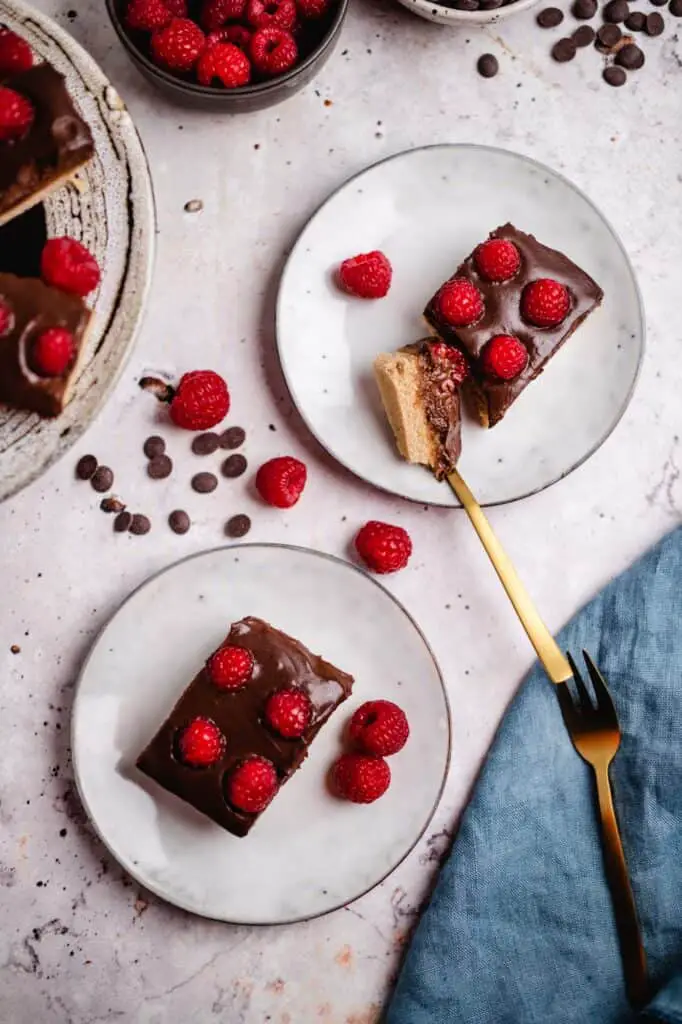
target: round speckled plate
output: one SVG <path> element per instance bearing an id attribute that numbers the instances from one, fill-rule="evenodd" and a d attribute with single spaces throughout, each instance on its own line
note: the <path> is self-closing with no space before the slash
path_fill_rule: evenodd
<path id="1" fill-rule="evenodd" d="M 467 145 L 444 145 L 405 152 L 372 167 L 343 185 L 315 214 L 298 239 L 283 274 L 277 304 L 277 339 L 282 366 L 294 400 L 311 431 L 335 458 L 360 477 L 382 489 L 415 501 L 448 506 L 458 504 L 446 483 L 439 484 L 428 470 L 410 465 L 399 459 L 371 371 L 375 355 L 417 340 L 428 332 L 421 315 L 428 299 L 476 245 L 495 228 L 509 221 L 565 254 L 595 278 L 605 291 L 605 300 L 548 365 L 542 376 L 528 387 L 498 425 L 487 431 L 468 418 L 464 421 L 461 470 L 480 502 L 489 505 L 511 501 L 542 490 L 568 474 L 598 449 L 620 420 L 632 395 L 643 353 L 645 328 L 642 303 L 632 267 L 617 235 L 589 199 L 565 178 L 535 161 L 503 150 Z M 390 293 L 383 301 L 363 301 L 346 296 L 334 285 L 333 271 L 345 257 L 379 248 L 389 256 L 395 271 Z"/>
<path id="2" fill-rule="evenodd" d="M 439 669 L 423 635 L 403 607 L 379 583 L 344 561 L 308 550 L 274 545 L 244 545 L 213 550 L 181 561 L 151 579 L 132 594 L 101 633 L 81 673 L 72 721 L 72 746 L 76 781 L 84 805 L 105 845 L 132 876 L 157 895 L 193 913 L 234 923 L 255 924 L 289 923 L 327 913 L 363 895 L 393 871 L 421 837 L 440 798 L 449 763 L 450 727 L 447 700 Z M 312 743 L 307 761 L 282 789 L 246 838 L 238 839 L 139 773 L 134 761 L 210 653 L 225 636 L 231 623 L 250 614 L 267 620 L 355 677 L 353 695 L 337 710 Z M 336 800 L 326 789 L 327 771 L 343 748 L 341 733 L 353 710 L 367 699 L 391 698 L 406 711 L 412 732 L 405 748 L 390 760 L 393 782 L 386 796 L 369 807 Z"/>
<path id="3" fill-rule="evenodd" d="M 18 0 L 0 0 L 0 21 L 28 40 L 37 58 L 51 62 L 65 77 L 71 97 L 90 127 L 95 141 L 96 155 L 78 176 L 78 187 L 72 183 L 50 195 L 45 204 L 48 236 L 70 235 L 80 239 L 94 253 L 103 271 L 98 292 L 89 299 L 95 310 L 94 323 L 88 338 L 86 353 L 72 399 L 63 414 L 55 420 L 40 419 L 37 415 L 0 406 L 0 501 L 36 479 L 77 440 L 99 410 L 114 385 L 134 342 L 151 280 L 155 230 L 154 204 L 147 162 L 133 122 L 119 96 L 91 57 L 62 29 L 42 13 Z"/>

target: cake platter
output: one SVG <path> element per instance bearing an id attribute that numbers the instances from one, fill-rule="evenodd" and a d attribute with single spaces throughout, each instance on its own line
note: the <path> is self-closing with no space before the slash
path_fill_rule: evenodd
<path id="1" fill-rule="evenodd" d="M 458 504 L 453 492 L 427 470 L 406 464 L 398 455 L 371 368 L 376 356 L 422 339 L 429 331 L 421 315 L 428 300 L 475 246 L 497 228 L 509 222 L 567 256 L 596 280 L 605 293 L 603 304 L 581 326 L 495 427 L 487 430 L 465 412 L 462 434 L 463 452 L 459 467 L 482 505 L 502 504 L 536 493 L 563 478 L 592 455 L 610 435 L 629 405 L 643 356 L 645 328 L 642 301 L 630 260 L 612 227 L 584 193 L 558 173 L 526 157 L 503 150 L 473 145 L 440 145 L 403 152 L 358 174 L 329 198 L 304 228 L 290 255 L 282 276 L 277 302 L 277 343 L 283 372 L 295 404 L 313 435 L 340 463 L 366 481 L 386 491 L 414 501 L 445 506 Z M 393 266 L 393 282 L 386 298 L 370 301 L 349 297 L 336 286 L 335 271 L 344 258 L 377 249 L 385 252 Z"/>
<path id="2" fill-rule="evenodd" d="M 447 698 L 440 670 L 420 629 L 393 596 L 367 574 L 340 559 L 308 550 L 278 545 L 250 544 L 216 549 L 186 558 L 148 580 L 126 600 L 96 640 L 78 681 L 72 721 L 72 747 L 75 777 L 81 800 L 99 836 L 119 862 L 139 883 L 165 900 L 194 913 L 228 922 L 253 925 L 289 923 L 325 914 L 360 897 L 383 880 L 406 857 L 424 833 L 442 794 L 450 758 L 450 722 Z M 237 838 L 138 770 L 137 758 L 191 680 L 234 623 L 248 616 L 264 619 L 355 678 L 351 696 L 333 713 L 310 745 L 308 757 L 277 794 L 245 838 Z M 391 699 L 405 711 L 411 728 L 408 743 L 389 761 L 393 780 L 387 793 L 371 805 L 356 805 L 333 796 L 328 787 L 329 768 L 344 750 L 344 730 L 353 711 L 366 700 Z"/>
<path id="3" fill-rule="evenodd" d="M 47 61 L 65 76 L 69 94 L 93 133 L 96 155 L 71 183 L 48 196 L 38 217 L 38 209 L 25 215 L 27 230 L 32 232 L 37 222 L 49 237 L 68 235 L 79 239 L 93 252 L 103 272 L 99 290 L 87 301 L 94 306 L 94 320 L 70 403 L 56 419 L 44 419 L 33 413 L 0 406 L 0 501 L 17 492 L 39 476 L 74 444 L 100 409 L 112 389 L 133 346 L 151 282 L 155 231 L 155 213 L 150 175 L 141 142 L 126 107 L 99 67 L 75 40 L 44 14 L 20 0 L 0 0 L 0 22 L 27 40 L 37 61 Z M 5 258 L 22 230 L 22 216 L 3 228 L 0 239 L 4 247 L 3 270 L 12 270 Z"/>

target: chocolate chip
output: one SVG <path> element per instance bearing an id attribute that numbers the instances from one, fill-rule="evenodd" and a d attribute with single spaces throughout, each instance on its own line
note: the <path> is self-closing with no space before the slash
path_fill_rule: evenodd
<path id="1" fill-rule="evenodd" d="M 121 500 L 113 496 L 103 499 L 100 505 L 100 509 L 106 513 L 119 513 L 125 510 L 126 506 Z"/>
<path id="2" fill-rule="evenodd" d="M 665 23 L 663 18 L 659 12 L 654 12 L 646 16 L 646 33 L 650 36 L 658 36 L 664 31 Z"/>
<path id="3" fill-rule="evenodd" d="M 197 435 L 191 443 L 191 449 L 194 454 L 199 456 L 203 456 L 211 454 L 217 450 L 220 444 L 220 436 L 214 433 L 210 432 Z"/>
<path id="4" fill-rule="evenodd" d="M 630 12 L 628 4 L 625 0 L 611 0 L 604 8 L 603 13 L 604 20 L 608 23 L 616 24 L 624 22 Z"/>
<path id="5" fill-rule="evenodd" d="M 95 456 L 87 454 L 83 456 L 78 462 L 76 468 L 76 474 L 77 478 L 83 481 L 90 480 L 97 469 L 98 465 L 98 462 Z"/>
<path id="6" fill-rule="evenodd" d="M 132 515 L 126 511 L 121 511 L 116 517 L 114 521 L 114 532 L 127 532 L 132 521 Z"/>
<path id="7" fill-rule="evenodd" d="M 231 450 L 239 448 L 244 442 L 246 437 L 246 433 L 243 428 L 237 426 L 226 429 L 220 436 L 220 448 Z"/>
<path id="8" fill-rule="evenodd" d="M 168 522 L 170 527 L 173 532 L 177 534 L 183 534 L 187 533 L 191 526 L 189 515 L 183 510 L 175 510 L 169 515 Z"/>
<path id="9" fill-rule="evenodd" d="M 479 74 L 485 78 L 492 78 L 499 72 L 499 64 L 497 58 L 491 54 L 483 54 L 479 59 L 477 63 L 477 69 Z"/>
<path id="10" fill-rule="evenodd" d="M 201 472 L 193 476 L 191 480 L 191 487 L 199 494 L 210 493 L 216 489 L 218 483 L 218 479 L 214 474 L 207 472 Z"/>
<path id="11" fill-rule="evenodd" d="M 164 454 L 166 450 L 166 443 L 162 437 L 154 435 L 147 438 L 143 446 L 143 450 L 145 455 L 148 459 L 152 459 Z"/>
<path id="12" fill-rule="evenodd" d="M 577 49 L 575 41 L 571 38 L 566 37 L 559 40 L 553 47 L 551 53 L 554 60 L 561 63 L 570 61 L 575 57 Z"/>
<path id="13" fill-rule="evenodd" d="M 627 74 L 621 67 L 611 66 L 605 69 L 603 73 L 604 80 L 611 86 L 618 87 L 624 85 L 627 79 Z"/>
<path id="14" fill-rule="evenodd" d="M 671 15 L 677 18 L 682 18 L 682 0 L 670 0 L 669 11 Z"/>
<path id="15" fill-rule="evenodd" d="M 573 16 L 579 20 L 590 20 L 596 13 L 598 5 L 597 0 L 575 0 L 572 9 Z"/>
<path id="16" fill-rule="evenodd" d="M 241 476 L 247 469 L 247 460 L 243 455 L 235 454 L 230 456 L 222 463 L 221 470 L 223 476 L 230 478 L 236 478 Z"/>
<path id="17" fill-rule="evenodd" d="M 148 476 L 152 479 L 158 480 L 167 478 L 172 472 L 173 468 L 173 462 L 167 455 L 161 454 L 151 459 L 147 466 L 147 470 Z"/>
<path id="18" fill-rule="evenodd" d="M 136 535 L 145 535 L 151 530 L 151 523 L 148 517 L 142 514 L 133 514 L 131 522 L 129 526 L 129 533 Z"/>
<path id="19" fill-rule="evenodd" d="M 114 475 L 112 470 L 106 466 L 99 466 L 91 478 L 91 485 L 95 491 L 102 493 L 111 489 L 114 481 Z"/>
<path id="20" fill-rule="evenodd" d="M 597 45 L 601 49 L 609 50 L 618 43 L 622 36 L 622 32 L 618 26 L 611 24 L 601 26 L 597 33 Z"/>
<path id="21" fill-rule="evenodd" d="M 230 518 L 227 522 L 225 528 L 226 535 L 233 538 L 240 538 L 246 535 L 249 531 L 251 527 L 251 520 L 246 514 L 239 514 Z"/>
<path id="22" fill-rule="evenodd" d="M 572 38 L 578 48 L 582 48 L 591 45 L 594 41 L 596 37 L 596 32 L 590 25 L 582 25 L 572 33 Z"/>
<path id="23" fill-rule="evenodd" d="M 649 0 L 650 3 L 655 7 L 661 7 L 666 6 L 667 0 Z"/>
<path id="24" fill-rule="evenodd" d="M 629 30 L 638 32 L 644 30 L 646 23 L 646 16 L 641 12 L 637 11 L 631 13 L 625 21 L 625 25 Z"/>
<path id="25" fill-rule="evenodd" d="M 549 7 L 542 10 L 537 16 L 536 21 L 539 26 L 547 29 L 556 27 L 563 21 L 564 15 L 562 11 L 555 7 Z"/>
<path id="26" fill-rule="evenodd" d="M 628 44 L 619 51 L 615 59 L 617 64 L 628 70 L 636 70 L 642 67 L 645 62 L 645 56 L 642 50 L 634 44 Z"/>

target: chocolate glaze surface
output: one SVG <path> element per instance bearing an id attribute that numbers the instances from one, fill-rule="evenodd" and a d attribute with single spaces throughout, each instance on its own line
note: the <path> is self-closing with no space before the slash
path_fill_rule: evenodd
<path id="1" fill-rule="evenodd" d="M 351 694 L 353 678 L 309 651 L 299 642 L 257 618 L 248 617 L 233 625 L 222 645 L 235 645 L 251 650 L 256 663 L 252 679 L 241 689 L 230 692 L 213 685 L 205 665 L 182 695 L 157 733 L 137 760 L 137 767 L 167 790 L 183 799 L 234 835 L 245 836 L 260 815 L 248 814 L 231 807 L 224 796 L 225 779 L 230 770 L 249 755 L 256 754 L 269 759 L 275 766 L 281 786 L 295 772 L 307 755 L 309 746 L 323 725 L 338 706 Z M 226 740 L 224 757 L 215 765 L 202 770 L 186 767 L 176 756 L 176 741 L 180 730 L 196 716 L 208 717 L 219 726 Z M 263 709 L 270 694 L 281 688 L 294 685 L 304 691 L 311 701 L 313 712 L 310 725 L 301 738 L 286 740 L 270 730 L 263 718 Z"/>
<path id="2" fill-rule="evenodd" d="M 441 479 L 454 469 L 462 451 L 461 432 L 461 408 L 460 389 L 447 366 L 443 361 L 434 356 L 431 343 L 435 339 L 425 339 L 417 343 L 405 346 L 403 350 L 417 355 L 419 360 L 421 398 L 428 421 L 438 440 L 439 447 L 436 464 L 432 467 L 437 479 Z"/>
<path id="3" fill-rule="evenodd" d="M 47 188 L 56 180 L 83 165 L 95 153 L 90 128 L 77 112 L 68 93 L 63 76 L 46 62 L 5 79 L 2 84 L 27 97 L 35 108 L 34 122 L 25 137 L 15 142 L 0 142 L 0 216 Z"/>
<path id="4" fill-rule="evenodd" d="M 506 224 L 491 233 L 490 238 L 504 238 L 514 243 L 521 254 L 521 266 L 512 280 L 499 283 L 491 282 L 480 276 L 472 252 L 456 270 L 452 277 L 466 277 L 478 287 L 484 299 L 485 311 L 480 320 L 470 327 L 453 329 L 443 318 L 438 308 L 438 292 L 431 298 L 424 312 L 427 321 L 445 342 L 461 349 L 469 359 L 482 413 L 489 426 L 495 425 L 526 386 L 540 374 L 547 363 L 582 322 L 603 300 L 603 292 L 593 279 L 578 267 L 565 255 L 541 244 L 534 236 L 521 232 L 511 224 Z M 521 296 L 526 285 L 537 279 L 546 277 L 558 281 L 568 289 L 571 299 L 571 308 L 563 322 L 556 327 L 547 329 L 534 327 L 524 320 L 521 313 Z M 528 350 L 529 360 L 525 370 L 512 381 L 495 381 L 482 373 L 478 359 L 486 343 L 497 334 L 510 334 L 520 339 Z"/>
<path id="5" fill-rule="evenodd" d="M 66 404 L 70 383 L 78 363 L 78 357 L 85 338 L 91 314 L 81 299 L 50 287 L 39 280 L 0 273 L 0 300 L 9 307 L 12 313 L 12 321 L 9 331 L 0 338 L 0 401 L 15 407 L 31 410 L 48 417 L 59 415 Z M 30 369 L 30 346 L 39 333 L 50 327 L 64 327 L 70 331 L 75 341 L 76 355 L 70 369 L 61 377 L 40 377 Z"/>

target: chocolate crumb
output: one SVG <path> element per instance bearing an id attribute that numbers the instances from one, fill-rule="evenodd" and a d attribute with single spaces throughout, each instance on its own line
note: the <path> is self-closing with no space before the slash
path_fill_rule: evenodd
<path id="1" fill-rule="evenodd" d="M 551 53 L 554 60 L 560 63 L 567 62 L 571 60 L 576 56 L 577 48 L 575 41 L 571 38 L 565 37 L 557 41 L 553 47 Z"/>
<path id="2" fill-rule="evenodd" d="M 217 450 L 220 445 L 220 436 L 212 432 L 208 432 L 197 435 L 192 441 L 191 449 L 194 454 L 199 456 L 203 456 L 211 454 Z"/>
<path id="3" fill-rule="evenodd" d="M 547 29 L 557 27 L 564 19 L 564 14 L 559 8 L 553 7 L 548 7 L 539 12 L 536 19 L 538 25 L 542 28 Z"/>
<path id="4" fill-rule="evenodd" d="M 228 478 L 236 478 L 241 476 L 247 469 L 247 460 L 242 454 L 235 454 L 230 456 L 222 463 L 221 470 L 222 475 Z"/>
<path id="5" fill-rule="evenodd" d="M 496 57 L 493 54 L 485 53 L 478 59 L 477 66 L 478 73 L 485 78 L 491 78 L 496 76 L 499 70 L 499 63 Z"/>
<path id="6" fill-rule="evenodd" d="M 213 473 L 205 472 L 201 472 L 192 476 L 191 485 L 195 492 L 202 494 L 210 493 L 214 491 L 218 484 L 218 479 Z"/>
<path id="7" fill-rule="evenodd" d="M 594 41 L 596 37 L 596 32 L 590 25 L 582 25 L 572 33 L 572 38 L 578 48 L 582 48 L 591 45 Z"/>
<path id="8" fill-rule="evenodd" d="M 237 514 L 229 519 L 226 524 L 225 529 L 226 535 L 232 538 L 240 538 L 246 535 L 249 531 L 251 527 L 251 520 L 246 514 Z"/>
<path id="9" fill-rule="evenodd" d="M 196 213 L 202 211 L 204 206 L 203 202 L 199 199 L 194 199 L 185 203 L 184 207 L 184 211 L 188 213 Z"/>
<path id="10" fill-rule="evenodd" d="M 17 654 L 21 653 L 21 648 L 20 646 L 16 644 L 12 644 L 10 648 L 11 653 L 16 655 Z"/>
<path id="11" fill-rule="evenodd" d="M 114 475 L 112 470 L 106 466 L 99 466 L 90 480 L 91 485 L 96 492 L 103 493 L 111 489 L 114 481 Z"/>
<path id="12" fill-rule="evenodd" d="M 624 85 L 627 79 L 627 75 L 623 68 L 616 66 L 610 66 L 605 69 L 603 73 L 604 80 L 611 86 L 618 87 Z"/>
<path id="13" fill-rule="evenodd" d="M 115 532 L 127 532 L 132 521 L 132 515 L 126 511 L 121 511 L 116 517 L 113 528 Z"/>
<path id="14" fill-rule="evenodd" d="M 76 474 L 77 478 L 83 481 L 90 480 L 97 469 L 98 465 L 98 461 L 94 455 L 89 454 L 81 457 L 76 466 Z"/>
<path id="15" fill-rule="evenodd" d="M 646 17 L 646 34 L 653 37 L 660 35 L 664 31 L 665 23 L 663 18 L 659 12 L 653 12 Z"/>
<path id="16" fill-rule="evenodd" d="M 168 516 L 168 522 L 171 529 L 174 533 L 181 535 L 187 533 L 191 524 L 189 516 L 185 510 L 175 510 Z"/>
<path id="17" fill-rule="evenodd" d="M 167 455 L 163 454 L 155 457 L 148 462 L 147 469 L 147 474 L 151 479 L 158 480 L 167 478 L 173 472 L 173 462 Z"/>
<path id="18" fill-rule="evenodd" d="M 241 447 L 246 438 L 246 433 L 244 429 L 238 426 L 226 429 L 220 436 L 220 448 L 231 450 Z"/>
<path id="19" fill-rule="evenodd" d="M 139 380 L 139 386 L 141 389 L 149 392 L 162 402 L 168 402 L 172 400 L 174 393 L 174 389 L 167 383 L 157 377 L 145 376 Z"/>
<path id="20" fill-rule="evenodd" d="M 129 533 L 136 535 L 145 535 L 151 530 L 151 523 L 148 517 L 142 514 L 133 514 L 129 529 Z"/>
<path id="21" fill-rule="evenodd" d="M 152 459 L 164 454 L 166 450 L 166 443 L 164 439 L 157 435 L 152 435 L 145 440 L 143 447 L 144 454 L 148 459 Z"/>
<path id="22" fill-rule="evenodd" d="M 100 504 L 100 509 L 106 513 L 118 513 L 124 511 L 126 507 L 124 503 L 118 498 L 114 496 L 112 496 L 102 500 Z"/>

